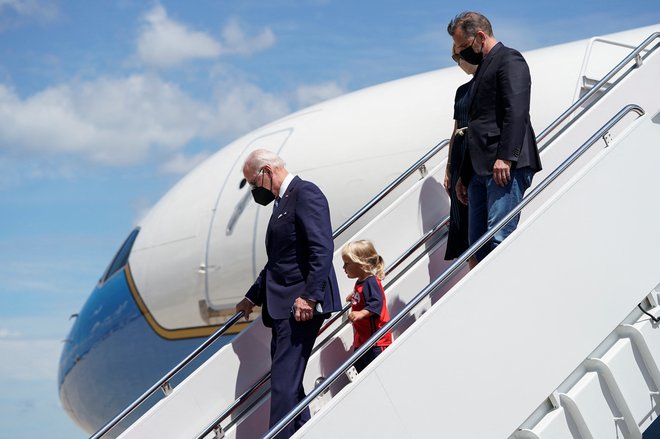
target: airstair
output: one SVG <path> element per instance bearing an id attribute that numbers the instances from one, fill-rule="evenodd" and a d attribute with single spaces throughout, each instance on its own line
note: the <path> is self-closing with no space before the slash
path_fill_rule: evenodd
<path id="1" fill-rule="evenodd" d="M 362 210 L 378 204 L 387 206 L 373 218 L 360 212 L 336 232 L 336 248 L 352 239 L 371 238 L 389 263 L 386 288 L 392 321 L 380 332 L 393 328 L 396 342 L 353 380 L 345 373 L 368 345 L 352 354 L 352 329 L 339 312 L 323 329 L 309 363 L 304 382 L 310 396 L 272 430 L 268 431 L 269 382 L 269 331 L 256 321 L 172 390 L 168 386 L 169 374 L 149 391 L 165 388 L 167 395 L 119 436 L 125 438 L 161 437 L 236 438 L 271 437 L 308 404 L 314 416 L 295 437 L 329 437 L 340 424 L 343 431 L 359 431 L 363 437 L 603 438 L 640 437 L 660 412 L 660 336 L 656 320 L 659 316 L 660 270 L 655 253 L 660 246 L 656 174 L 660 164 L 660 33 L 652 35 L 600 81 L 606 92 L 597 84 L 539 136 L 544 171 L 536 175 L 534 185 L 514 213 L 523 212 L 518 230 L 468 274 L 465 261 L 490 237 L 486 235 L 455 262 L 443 261 L 448 207 L 442 183 L 446 153 L 441 142 L 392 185 L 400 188 L 392 199 L 389 187 Z M 102 437 L 130 408 L 92 437 Z M 352 281 L 341 279 L 341 291 L 350 291 Z M 339 252 L 335 254 L 335 267 L 341 266 Z M 242 316 L 236 315 L 224 326 L 231 325 Z"/>

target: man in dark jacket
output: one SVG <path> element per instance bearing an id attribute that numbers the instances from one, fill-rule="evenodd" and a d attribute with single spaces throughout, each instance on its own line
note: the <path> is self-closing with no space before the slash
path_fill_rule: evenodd
<path id="1" fill-rule="evenodd" d="M 252 152 L 245 161 L 243 171 L 245 179 L 249 182 L 254 200 L 263 205 L 276 201 L 266 232 L 267 263 L 242 301 L 237 304 L 236 309 L 244 312 L 247 319 L 254 305 L 262 306 L 262 317 L 264 324 L 272 329 L 271 352 L 271 394 L 270 427 L 274 426 L 279 421 L 306 396 L 302 383 L 306 366 L 323 320 L 332 312 L 340 310 L 342 306 L 335 272 L 332 263 L 334 247 L 328 203 L 326 198 L 317 186 L 288 173 L 281 158 L 268 150 L 260 149 Z M 278 434 L 277 438 L 288 438 L 310 418 L 309 409 L 306 410 Z"/>
<path id="2" fill-rule="evenodd" d="M 505 46 L 494 38 L 490 22 L 484 15 L 474 12 L 463 12 L 455 17 L 449 24 L 447 29 L 453 40 L 456 50 L 465 61 L 479 66 L 470 92 L 472 96 L 467 133 L 467 147 L 465 163 L 472 166 L 464 166 L 461 179 L 456 188 L 459 199 L 468 204 L 469 216 L 469 239 L 471 245 L 502 219 L 521 201 L 525 191 L 531 184 L 533 174 L 542 168 L 529 113 L 531 89 L 531 81 L 528 65 L 519 52 Z M 519 219 L 519 214 L 499 231 L 494 236 L 476 255 L 478 260 L 482 259 L 510 234 L 515 230 Z"/>

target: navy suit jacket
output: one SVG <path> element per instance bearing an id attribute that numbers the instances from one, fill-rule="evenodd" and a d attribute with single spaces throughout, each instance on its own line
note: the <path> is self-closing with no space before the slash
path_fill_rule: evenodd
<path id="1" fill-rule="evenodd" d="M 530 120 L 531 77 L 528 66 L 522 55 L 516 50 L 497 43 L 483 60 L 475 76 L 471 92 L 472 97 L 469 115 L 467 138 L 468 153 L 472 164 L 472 169 L 467 165 L 467 175 L 463 173 L 464 182 L 468 182 L 472 172 L 482 176 L 492 175 L 495 159 L 510 160 L 513 168 L 529 167 L 536 172 L 542 169 L 534 132 Z"/>
<path id="2" fill-rule="evenodd" d="M 266 233 L 266 247 L 268 262 L 246 295 L 254 304 L 263 306 L 262 318 L 266 326 L 270 326 L 270 319 L 286 319 L 291 316 L 293 302 L 299 297 L 314 300 L 318 303 L 316 313 L 327 314 L 341 309 L 338 283 L 332 262 L 334 248 L 328 203 L 326 197 L 315 184 L 294 177 L 271 216 Z"/>

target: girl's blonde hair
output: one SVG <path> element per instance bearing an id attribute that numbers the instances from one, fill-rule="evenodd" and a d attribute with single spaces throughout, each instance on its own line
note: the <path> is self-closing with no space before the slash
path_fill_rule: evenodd
<path id="1" fill-rule="evenodd" d="M 370 273 L 382 280 L 385 276 L 384 267 L 384 260 L 377 252 L 372 242 L 368 240 L 357 240 L 345 244 L 342 249 L 342 256 L 346 257 L 356 264 L 360 265 L 363 271 Z"/>

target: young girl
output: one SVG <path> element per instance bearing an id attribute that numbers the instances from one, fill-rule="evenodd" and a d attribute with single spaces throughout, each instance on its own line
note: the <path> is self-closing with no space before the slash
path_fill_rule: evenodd
<path id="1" fill-rule="evenodd" d="M 386 303 L 386 299 L 381 281 L 384 276 L 384 260 L 376 251 L 372 243 L 366 240 L 360 240 L 348 243 L 342 249 L 343 268 L 348 277 L 357 279 L 353 292 L 347 296 L 346 301 L 352 302 L 352 308 L 348 318 L 352 322 L 354 330 L 354 350 L 358 348 L 363 344 L 389 320 L 389 314 Z M 354 364 L 358 374 L 388 346 L 392 343 L 392 334 L 389 330 L 383 337 Z"/>

